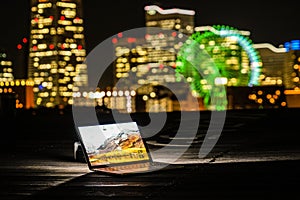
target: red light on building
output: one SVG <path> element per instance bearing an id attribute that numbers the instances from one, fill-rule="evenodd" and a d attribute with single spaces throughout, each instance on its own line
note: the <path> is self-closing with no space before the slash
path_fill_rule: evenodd
<path id="1" fill-rule="evenodd" d="M 27 38 L 23 38 L 22 42 L 23 40 L 23 43 L 27 43 L 28 41 L 28 39 Z"/>
<path id="2" fill-rule="evenodd" d="M 49 16 L 49 17 L 52 21 L 54 18 L 53 16 Z"/>
<path id="3" fill-rule="evenodd" d="M 37 23 L 39 20 L 40 19 L 36 18 L 33 20 Z"/>
<path id="4" fill-rule="evenodd" d="M 60 19 L 61 20 L 65 20 L 65 16 L 61 16 Z"/>
<path id="5" fill-rule="evenodd" d="M 78 47 L 78 50 L 80 50 L 84 47 L 82 45 L 78 45 L 77 49 Z"/>
<path id="6" fill-rule="evenodd" d="M 50 44 L 49 47 L 50 49 L 54 49 L 55 47 L 55 45 L 54 44 Z"/>
<path id="7" fill-rule="evenodd" d="M 127 39 L 128 43 L 132 43 L 136 42 L 136 38 L 129 38 Z"/>
<path id="8" fill-rule="evenodd" d="M 123 33 L 119 33 L 116 35 L 120 38 L 124 37 L 123 36 Z"/>
<path id="9" fill-rule="evenodd" d="M 118 42 L 117 38 L 113 38 L 112 41 L 113 44 L 116 44 Z"/>
<path id="10" fill-rule="evenodd" d="M 172 32 L 172 36 L 175 37 L 177 36 L 177 33 L 176 32 Z"/>
<path id="11" fill-rule="evenodd" d="M 34 52 L 35 51 L 37 50 L 37 46 L 33 46 L 32 48 Z"/>
<path id="12" fill-rule="evenodd" d="M 17 47 L 20 51 L 22 49 L 22 45 L 20 44 L 18 44 Z"/>
<path id="13" fill-rule="evenodd" d="M 79 23 L 80 19 L 79 17 L 76 17 L 74 20 L 75 23 Z"/>

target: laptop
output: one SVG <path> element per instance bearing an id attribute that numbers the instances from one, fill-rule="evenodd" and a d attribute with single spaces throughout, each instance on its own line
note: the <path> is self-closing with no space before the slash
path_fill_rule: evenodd
<path id="1" fill-rule="evenodd" d="M 146 143 L 142 137 L 138 126 L 136 122 L 124 122 L 118 123 L 97 125 L 79 126 L 78 128 L 79 134 L 79 141 L 86 161 L 90 170 L 93 171 L 120 175 L 140 173 L 151 172 L 163 169 L 177 168 L 181 167 L 177 165 L 172 167 L 167 163 L 157 162 L 153 161 Z"/>

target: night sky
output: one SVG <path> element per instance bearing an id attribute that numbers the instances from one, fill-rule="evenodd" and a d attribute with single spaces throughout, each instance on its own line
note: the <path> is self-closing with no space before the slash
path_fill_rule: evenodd
<path id="1" fill-rule="evenodd" d="M 113 35 L 123 31 L 144 26 L 144 6 L 155 4 L 160 6 L 165 9 L 178 7 L 179 8 L 195 10 L 195 26 L 223 24 L 234 27 L 241 30 L 247 30 L 251 32 L 250 37 L 254 43 L 262 43 L 267 42 L 277 46 L 293 39 L 300 39 L 299 11 L 294 1 L 290 0 L 281 1 L 280 3 L 272 1 L 271 3 L 264 1 L 252 0 L 254 1 L 223 1 L 201 0 L 158 0 L 154 1 L 146 0 L 110 0 L 106 1 L 98 0 L 83 0 L 83 14 L 85 21 L 85 28 L 87 51 L 89 52 L 98 44 L 107 38 Z M 30 9 L 29 0 L 8 0 L 1 1 L 0 8 L 1 27 L 0 38 L 0 47 L 6 48 L 12 56 L 16 55 L 16 45 L 25 37 L 29 35 L 29 13 Z"/>

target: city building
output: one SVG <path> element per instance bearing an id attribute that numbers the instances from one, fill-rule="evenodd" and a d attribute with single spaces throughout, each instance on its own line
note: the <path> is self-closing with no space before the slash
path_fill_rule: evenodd
<path id="1" fill-rule="evenodd" d="M 287 52 L 287 57 L 288 59 L 285 64 L 284 76 L 284 80 L 286 89 L 300 90 L 300 40 L 293 40 L 285 43 L 284 46 Z"/>
<path id="2" fill-rule="evenodd" d="M 287 58 L 287 53 L 286 48 L 282 47 L 277 48 L 271 44 L 267 43 L 258 43 L 260 44 L 255 44 L 253 45 L 255 49 L 259 52 L 263 65 L 261 76 L 261 80 L 260 85 L 284 85 L 284 82 L 289 82 L 289 81 L 285 79 L 285 68 L 288 57 Z"/>
<path id="3" fill-rule="evenodd" d="M 14 80 L 13 71 L 13 63 L 8 56 L 6 50 L 5 50 L 1 48 L 0 51 L 0 119 L 2 120 L 12 116 L 12 114 L 15 110 L 16 108 L 15 104 L 16 100 L 16 96 L 13 92 L 12 88 L 4 88 L 6 84 L 7 85 Z"/>
<path id="4" fill-rule="evenodd" d="M 193 10 L 189 10 L 177 8 L 168 9 L 164 9 L 156 5 L 147 5 L 149 6 L 145 6 L 145 16 L 146 26 L 149 27 L 159 27 L 163 29 L 170 30 L 175 30 L 182 33 L 187 35 L 191 35 L 194 31 L 194 19 L 195 11 Z"/>
<path id="5" fill-rule="evenodd" d="M 283 45 L 286 49 L 287 53 L 286 57 L 287 57 L 284 68 L 284 81 L 285 89 L 286 87 L 285 93 L 287 97 L 288 105 L 290 107 L 300 107 L 300 40 L 293 40 L 288 42 L 287 42 Z"/>
<path id="6" fill-rule="evenodd" d="M 176 79 L 174 75 L 174 70 L 176 67 L 177 54 L 180 48 L 187 38 L 194 33 L 194 23 L 195 11 L 177 8 L 167 9 L 160 8 L 159 6 L 153 5 L 145 6 L 145 23 L 148 28 L 145 36 L 147 49 L 146 62 L 138 67 L 136 72 L 140 74 L 139 79 L 142 84 L 153 84 L 167 86 L 174 83 L 184 81 Z M 162 30 L 170 30 L 165 32 L 157 32 L 153 27 L 159 28 Z"/>
<path id="7" fill-rule="evenodd" d="M 28 37 L 22 37 L 16 46 L 17 51 L 16 54 L 14 58 L 14 78 L 17 79 L 28 79 L 28 62 L 29 52 Z"/>
<path id="8" fill-rule="evenodd" d="M 145 47 L 145 40 L 143 36 L 143 38 L 129 37 L 123 37 L 123 33 L 118 33 L 116 37 L 112 39 L 112 42 L 114 46 L 114 52 L 117 58 L 114 62 L 113 71 L 113 85 L 116 85 L 117 83 L 121 78 L 123 82 L 124 82 L 123 87 L 130 87 L 124 89 L 130 89 L 130 88 L 134 82 L 133 78 L 135 78 L 129 76 L 130 72 L 134 73 L 138 72 L 137 71 L 138 66 L 142 63 L 144 64 L 146 61 L 145 57 L 148 53 L 146 48 Z"/>
<path id="9" fill-rule="evenodd" d="M 14 106 L 14 110 L 17 109 L 21 109 L 25 108 L 27 109 L 32 108 L 34 107 L 33 102 L 33 82 L 26 79 L 21 79 L 15 78 L 14 73 L 15 72 L 13 68 L 15 68 L 14 61 L 13 63 L 12 59 L 5 50 L 2 49 L 0 53 L 0 90 L 1 100 L 0 105 L 1 109 L 6 109 L 3 107 L 10 106 L 8 107 Z"/>
<path id="10" fill-rule="evenodd" d="M 10 96 L 14 96 L 15 100 L 15 108 L 20 109 L 28 109 L 33 108 L 35 107 L 34 102 L 33 88 L 34 84 L 33 81 L 31 81 L 27 79 L 15 79 L 11 81 L 0 81 L 0 95 L 2 94 L 7 96 L 10 95 Z"/>
<path id="11" fill-rule="evenodd" d="M 121 90 L 131 90 L 137 87 L 135 99 L 136 104 L 135 106 L 137 111 L 148 111 L 150 110 L 158 112 L 162 110 L 170 111 L 174 111 L 174 95 L 167 89 L 172 85 L 180 84 L 185 81 L 176 79 L 175 73 L 176 63 L 176 55 L 183 41 L 179 39 L 189 36 L 194 32 L 194 18 L 195 12 L 192 10 L 188 10 L 176 8 L 170 9 L 163 9 L 155 5 L 145 6 L 145 19 L 146 31 L 142 38 L 135 38 L 123 36 L 123 33 L 119 33 L 112 41 L 114 45 L 117 58 L 114 64 L 114 83 L 118 83 L 121 78 L 123 84 Z M 177 87 L 182 91 L 175 91 L 180 95 L 186 95 L 188 89 Z"/>
<path id="12" fill-rule="evenodd" d="M 82 13 L 82 4 L 81 0 L 31 0 L 31 26 L 30 31 L 29 46 L 28 79 L 34 83 L 33 89 L 34 95 L 34 103 L 35 107 L 57 107 L 61 108 L 73 104 L 73 91 L 77 91 L 78 87 L 87 85 L 87 67 L 83 62 L 86 56 L 84 31 Z"/>
<path id="13" fill-rule="evenodd" d="M 14 79 L 13 68 L 13 63 L 10 57 L 9 59 L 7 53 L 4 49 L 0 49 L 0 82 L 11 81 L 15 80 Z"/>

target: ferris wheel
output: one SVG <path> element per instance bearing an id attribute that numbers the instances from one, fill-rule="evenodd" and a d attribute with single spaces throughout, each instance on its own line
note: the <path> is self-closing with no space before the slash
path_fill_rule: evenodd
<path id="1" fill-rule="evenodd" d="M 232 27 L 221 25 L 216 25 L 207 28 L 202 31 L 197 31 L 189 37 L 181 47 L 178 53 L 176 63 L 176 73 L 178 77 L 184 77 L 189 83 L 193 93 L 203 98 L 204 104 L 208 107 L 213 106 L 219 110 L 225 110 L 227 103 L 227 99 L 223 98 L 226 94 L 225 86 L 252 86 L 259 85 L 259 80 L 262 69 L 262 62 L 258 52 L 255 49 L 252 42 L 246 34 Z"/>

